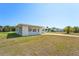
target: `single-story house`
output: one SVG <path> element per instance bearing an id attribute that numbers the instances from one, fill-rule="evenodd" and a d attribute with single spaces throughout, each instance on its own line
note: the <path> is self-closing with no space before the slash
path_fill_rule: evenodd
<path id="1" fill-rule="evenodd" d="M 36 35 L 44 33 L 44 27 L 42 26 L 31 25 L 25 24 L 18 24 L 16 27 L 16 33 L 23 36 L 34 35 Z"/>

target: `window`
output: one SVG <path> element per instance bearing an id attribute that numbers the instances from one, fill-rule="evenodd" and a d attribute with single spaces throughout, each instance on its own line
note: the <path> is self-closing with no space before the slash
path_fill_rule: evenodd
<path id="1" fill-rule="evenodd" d="M 33 29 L 33 32 L 36 32 L 36 29 Z"/>

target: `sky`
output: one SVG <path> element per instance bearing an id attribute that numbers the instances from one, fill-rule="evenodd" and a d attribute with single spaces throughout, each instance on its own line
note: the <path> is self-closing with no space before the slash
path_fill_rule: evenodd
<path id="1" fill-rule="evenodd" d="M 50 4 L 42 3 L 34 3 L 36 4 L 32 3 L 27 3 L 23 4 L 19 3 L 3 3 L 5 4 L 1 3 L 0 4 L 0 25 L 5 26 L 5 25 L 9 25 L 14 26 L 18 24 L 30 24 L 44 26 L 55 27 L 62 28 L 66 26 L 79 26 L 79 4 L 63 4 L 49 3 Z"/>

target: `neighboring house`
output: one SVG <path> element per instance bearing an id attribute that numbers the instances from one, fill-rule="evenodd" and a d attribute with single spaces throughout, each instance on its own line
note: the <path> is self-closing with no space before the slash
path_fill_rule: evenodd
<path id="1" fill-rule="evenodd" d="M 44 33 L 44 27 L 40 26 L 31 25 L 25 24 L 18 24 L 16 27 L 16 33 L 23 36 L 34 35 L 36 35 Z"/>

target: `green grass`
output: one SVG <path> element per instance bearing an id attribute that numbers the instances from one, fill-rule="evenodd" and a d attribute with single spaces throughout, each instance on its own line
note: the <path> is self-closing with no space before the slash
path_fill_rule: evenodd
<path id="1" fill-rule="evenodd" d="M 19 35 L 18 35 L 14 32 L 0 32 L 0 39 L 4 39 L 16 37 L 19 37 Z"/>
<path id="2" fill-rule="evenodd" d="M 0 39 L 6 39 L 7 37 L 8 32 L 0 32 Z"/>
<path id="3" fill-rule="evenodd" d="M 54 56 L 59 55 L 77 55 L 75 56 L 79 55 L 79 38 L 77 37 L 78 38 L 74 37 L 67 37 L 63 36 L 49 35 L 42 35 L 32 36 L 22 37 L 17 35 L 13 32 L 1 32 L 0 35 L 0 55 L 34 55 L 38 56 L 36 55 L 41 56 L 41 55 L 45 56 L 48 55 L 46 56 L 51 56 L 56 55 Z M 8 34 L 11 34 L 10 37 L 9 36 L 7 40 L 7 36 Z M 1 38 L 2 36 L 2 40 Z"/>

